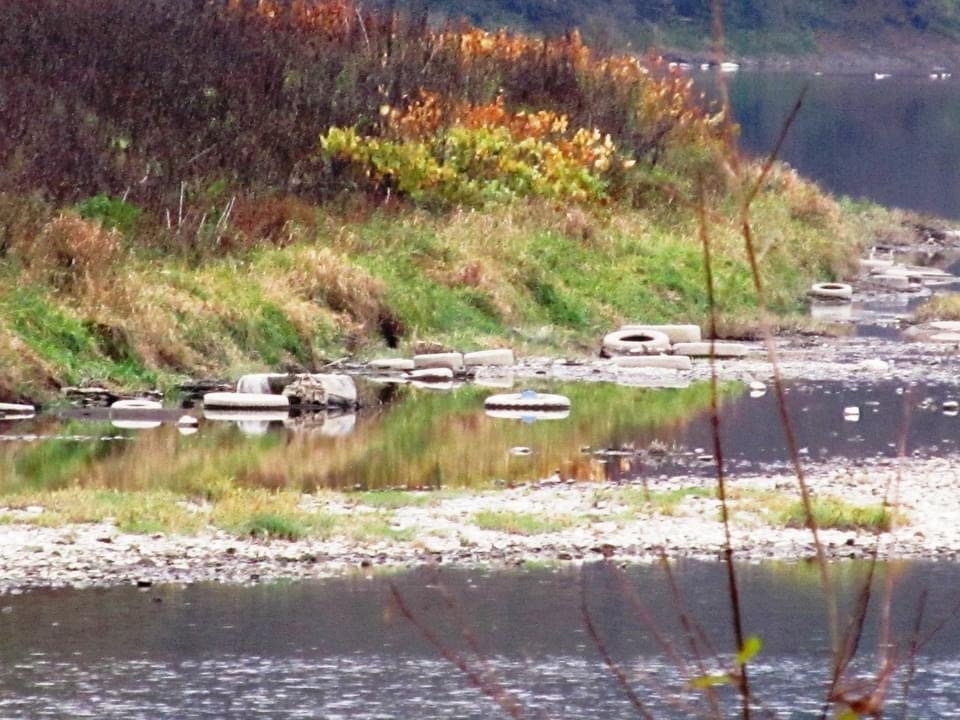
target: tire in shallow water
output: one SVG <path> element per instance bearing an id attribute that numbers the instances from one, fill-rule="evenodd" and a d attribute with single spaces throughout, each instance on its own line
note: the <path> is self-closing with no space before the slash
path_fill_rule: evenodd
<path id="1" fill-rule="evenodd" d="M 669 337 L 664 333 L 653 330 L 619 330 L 605 335 L 602 344 L 603 351 L 607 356 L 658 354 L 669 349 L 671 345 Z"/>
<path id="2" fill-rule="evenodd" d="M 518 393 L 498 394 L 487 397 L 484 402 L 486 410 L 569 410 L 571 404 L 569 398 L 561 395 L 540 393 L 529 390 Z"/>
<path id="3" fill-rule="evenodd" d="M 838 301 L 848 301 L 852 300 L 853 290 L 852 286 L 846 283 L 815 283 L 811 288 L 809 294 L 814 298 Z"/>

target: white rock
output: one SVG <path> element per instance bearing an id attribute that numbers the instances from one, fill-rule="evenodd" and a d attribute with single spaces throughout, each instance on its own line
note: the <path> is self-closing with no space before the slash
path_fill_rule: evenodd
<path id="1" fill-rule="evenodd" d="M 283 395 L 289 398 L 293 398 L 304 404 L 332 407 L 352 408 L 357 406 L 357 389 L 353 378 L 344 374 L 317 374 L 297 375 L 291 384 L 284 388 Z"/>
<path id="2" fill-rule="evenodd" d="M 719 358 L 737 358 L 746 356 L 750 349 L 745 345 L 733 342 L 719 342 L 678 343 L 673 346 L 674 353 L 678 355 L 685 355 L 693 357 L 708 357 L 713 356 Z"/>
<path id="3" fill-rule="evenodd" d="M 411 371 L 408 374 L 408 378 L 422 382 L 441 382 L 453 380 L 454 375 L 453 370 L 447 367 L 429 367 Z"/>
<path id="4" fill-rule="evenodd" d="M 271 385 L 271 379 L 279 380 L 290 378 L 285 374 L 269 373 L 246 374 L 239 378 L 237 383 L 236 390 L 239 393 L 250 393 L 269 394 L 273 391 Z"/>
<path id="5" fill-rule="evenodd" d="M 692 369 L 692 363 L 689 357 L 682 355 L 652 355 L 634 356 L 615 356 L 610 360 L 614 365 L 621 368 L 657 368 L 670 369 L 684 371 Z"/>
<path id="6" fill-rule="evenodd" d="M 467 353 L 463 355 L 463 364 L 468 367 L 489 366 L 513 366 L 515 363 L 515 357 L 512 349 L 492 349 Z"/>
<path id="7" fill-rule="evenodd" d="M 948 343 L 960 343 L 960 333 L 952 332 L 942 332 L 930 336 L 929 339 L 931 342 Z"/>
<path id="8" fill-rule="evenodd" d="M 413 357 L 415 368 L 448 368 L 454 371 L 462 370 L 464 366 L 464 359 L 462 354 L 458 352 L 450 352 L 446 353 L 432 353 L 416 355 Z"/>
<path id="9" fill-rule="evenodd" d="M 413 360 L 408 358 L 381 358 L 372 360 L 367 364 L 372 368 L 386 370 L 408 371 L 415 369 L 415 364 Z"/>
<path id="10" fill-rule="evenodd" d="M 929 322 L 929 327 L 936 330 L 947 332 L 960 332 L 960 321 L 935 321 L 930 323 Z"/>

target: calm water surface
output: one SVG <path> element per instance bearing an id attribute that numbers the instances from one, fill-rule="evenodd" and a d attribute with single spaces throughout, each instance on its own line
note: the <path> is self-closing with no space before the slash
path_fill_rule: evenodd
<path id="1" fill-rule="evenodd" d="M 729 76 L 731 101 L 736 119 L 742 126 L 741 145 L 750 153 L 764 156 L 772 150 L 787 116 L 803 89 L 807 89 L 802 109 L 788 135 L 780 156 L 804 175 L 816 180 L 830 191 L 854 197 L 866 197 L 884 204 L 960 219 L 960 79 L 931 80 L 926 77 L 895 77 L 877 81 L 868 75 L 822 75 L 742 72 Z M 712 81 L 708 73 L 693 72 L 694 79 L 709 86 Z"/>
<path id="2" fill-rule="evenodd" d="M 388 406 L 369 409 L 349 418 L 296 418 L 283 422 L 201 420 L 197 433 L 184 436 L 170 423 L 139 431 L 115 427 L 111 423 L 44 416 L 23 423 L 0 423 L 0 490 L 7 492 L 82 485 L 130 490 L 165 488 L 178 492 L 190 491 L 191 477 L 212 472 L 246 486 L 359 489 L 484 486 L 494 482 L 523 482 L 545 478 L 556 471 L 566 478 L 625 481 L 653 480 L 680 474 L 713 474 L 709 389 L 706 383 L 678 389 L 648 389 L 599 383 L 543 384 L 539 388 L 569 396 L 573 405 L 568 418 L 530 422 L 492 418 L 483 412 L 483 398 L 492 391 L 470 386 L 447 392 L 402 390 Z M 958 455 L 959 416 L 943 403 L 960 400 L 956 388 L 938 385 L 905 386 L 895 381 L 873 383 L 793 383 L 787 387 L 787 401 L 804 458 L 809 465 L 896 457 L 903 442 L 905 453 L 922 457 Z M 732 384 L 722 388 L 721 434 L 728 471 L 734 474 L 790 469 L 775 393 L 748 393 L 744 385 Z M 845 411 L 854 406 L 860 413 L 854 417 Z"/>
<path id="3" fill-rule="evenodd" d="M 504 716 L 399 613 L 388 583 L 394 583 L 409 610 L 434 633 L 442 645 L 477 670 L 487 670 L 528 708 L 546 717 L 607 720 L 637 717 L 602 662 L 584 623 L 584 602 L 609 653 L 619 662 L 658 718 L 689 718 L 690 708 L 673 706 L 667 698 L 697 700 L 683 684 L 691 676 L 661 652 L 652 629 L 679 642 L 676 602 L 659 567 L 637 567 L 623 575 L 603 565 L 587 565 L 582 571 L 534 569 L 494 573 L 424 569 L 412 573 L 250 587 L 202 586 L 43 592 L 0 598 L 0 716 L 62 718 L 248 717 L 253 718 L 441 718 L 484 719 Z M 764 646 L 755 664 L 754 680 L 760 696 L 783 717 L 812 717 L 826 676 L 828 640 L 816 571 L 807 565 L 764 564 L 740 566 L 748 631 L 762 638 Z M 876 592 L 888 574 L 895 579 L 893 640 L 909 644 L 921 589 L 929 593 L 922 625 L 927 630 L 952 611 L 960 596 L 960 569 L 956 565 L 913 563 L 881 567 Z M 923 649 L 911 707 L 915 717 L 956 717 L 960 706 L 960 628 L 951 621 Z M 674 567 L 684 605 L 720 653 L 731 645 L 721 565 L 682 561 Z M 865 573 L 861 564 L 836 565 L 844 608 L 848 609 Z M 868 672 L 877 640 L 876 612 L 867 623 L 862 670 Z M 642 619 L 637 607 L 646 607 L 652 619 Z"/>

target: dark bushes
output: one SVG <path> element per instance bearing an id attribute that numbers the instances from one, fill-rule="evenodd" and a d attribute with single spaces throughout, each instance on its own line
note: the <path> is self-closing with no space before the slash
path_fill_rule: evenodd
<path id="1" fill-rule="evenodd" d="M 163 212 L 177 207 L 182 187 L 198 188 L 216 178 L 244 191 L 320 195 L 338 191 L 336 175 L 310 161 L 318 137 L 332 126 L 353 127 L 365 135 L 380 131 L 382 106 L 402 107 L 427 90 L 456 103 L 488 103 L 500 95 L 512 109 L 548 109 L 569 115 L 573 127 L 597 127 L 643 162 L 660 162 L 672 132 L 696 115 L 681 80 L 623 76 L 627 64 L 601 64 L 593 61 L 575 33 L 554 41 L 533 40 L 503 33 L 492 35 L 466 28 L 431 31 L 422 17 L 365 13 L 348 2 L 217 0 L 8 0 L 0 5 L 0 64 L 4 69 L 0 100 L 0 191 L 38 189 L 54 201 L 69 202 L 95 195 L 122 196 L 137 205 Z M 668 94 L 649 104 L 664 86 Z"/>

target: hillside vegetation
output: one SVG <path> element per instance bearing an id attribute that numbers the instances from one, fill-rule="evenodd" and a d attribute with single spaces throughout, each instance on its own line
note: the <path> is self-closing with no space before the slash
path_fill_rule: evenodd
<path id="1" fill-rule="evenodd" d="M 523 349 L 594 349 L 599 335 L 623 320 L 704 322 L 707 309 L 699 215 L 708 218 L 720 307 L 729 330 L 750 326 L 759 310 L 740 233 L 742 199 L 759 177 L 759 168 L 735 156 L 732 129 L 717 110 L 700 106 L 687 79 L 655 59 L 596 55 L 573 33 L 546 40 L 456 25 L 434 29 L 422 15 L 371 13 L 345 2 L 184 2 L 180 0 L 12 0 L 0 6 L 0 64 L 7 69 L 0 121 L 0 303 L 0 397 L 42 397 L 65 384 L 100 383 L 128 386 L 165 384 L 185 375 L 227 375 L 256 368 L 314 368 L 337 356 L 410 351 L 420 340 L 468 349 L 507 343 Z M 753 227 L 772 311 L 795 310 L 810 279 L 837 277 L 847 270 L 857 244 L 851 220 L 833 200 L 786 168 L 774 167 L 751 206 Z"/>

